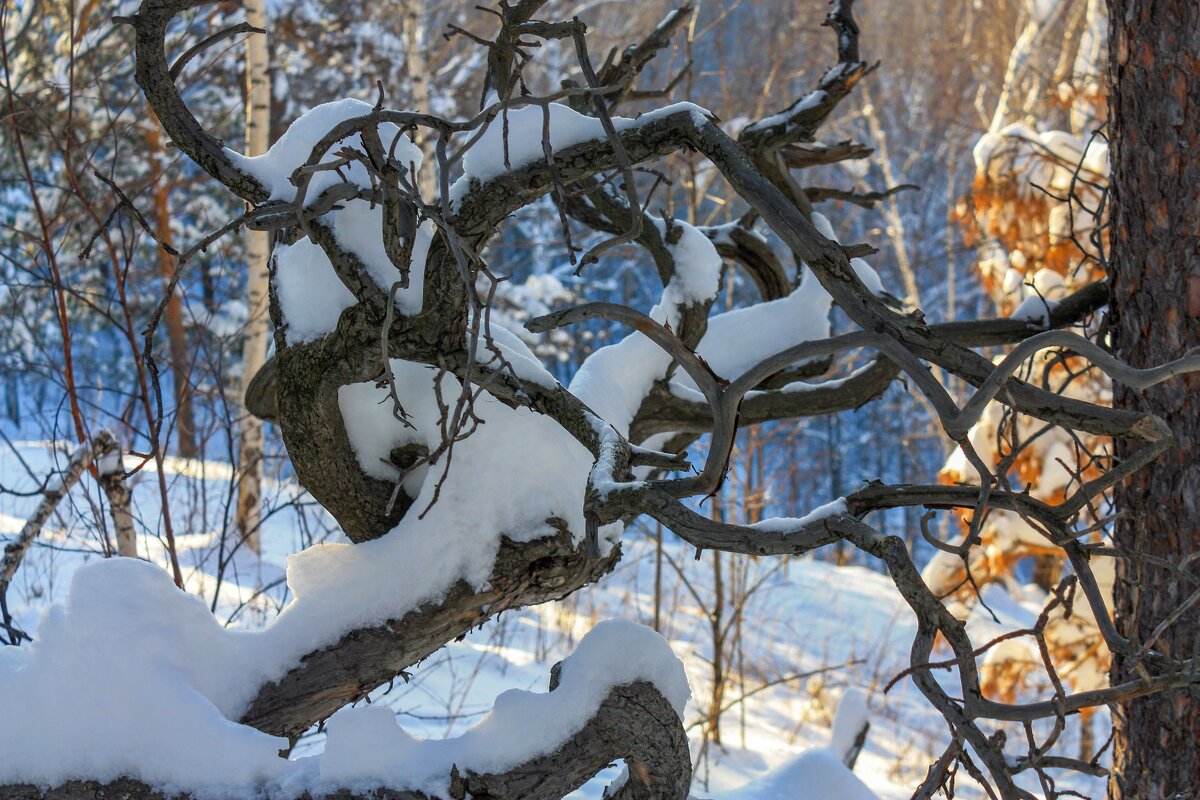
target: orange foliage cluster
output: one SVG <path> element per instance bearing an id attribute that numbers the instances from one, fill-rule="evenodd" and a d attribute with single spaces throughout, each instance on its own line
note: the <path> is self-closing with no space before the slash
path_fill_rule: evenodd
<path id="1" fill-rule="evenodd" d="M 987 134 L 976 151 L 977 174 L 971 193 L 958 204 L 952 217 L 963 229 L 965 243 L 981 251 L 975 270 L 1000 313 L 1010 314 L 1032 295 L 1054 301 L 1104 276 L 1102 264 L 1088 248 L 1107 245 L 1090 235 L 1098 222 L 1087 209 L 1098 207 L 1105 175 L 1099 174 L 1105 159 L 1088 144 L 1056 132 L 1038 134 L 1020 125 L 998 134 Z M 1007 476 L 1017 491 L 1024 490 L 1047 503 L 1060 504 L 1084 482 L 1098 478 L 1110 465 L 1112 446 L 1109 439 L 1055 429 L 1044 431 L 1040 421 L 1006 413 L 994 404 L 970 433 L 971 444 L 986 463 L 1007 462 Z M 980 543 L 970 550 L 969 563 L 951 553 L 938 553 L 926 569 L 925 578 L 933 590 L 951 601 L 956 614 L 964 616 L 984 585 L 1010 581 L 1021 561 L 1031 558 L 1065 559 L 1063 553 L 1012 512 L 993 511 L 979 528 Z M 1052 614 L 1043 637 L 1058 676 L 1080 690 L 1103 686 L 1111 658 L 1089 610 L 1080 603 L 1069 615 L 1061 607 Z M 1041 656 L 1030 638 L 1002 642 L 987 651 L 980 666 L 981 687 L 989 698 L 1013 703 L 1032 680 L 1048 681 Z M 1021 377 L 1047 389 L 1092 402 L 1111 402 L 1111 385 L 1082 358 L 1045 351 L 1032 359 Z M 978 476 L 960 451 L 939 472 L 939 480 L 947 484 L 978 481 Z M 964 533 L 970 529 L 971 509 L 960 510 L 959 522 Z M 1070 162 L 1072 150 L 1090 152 Z"/>

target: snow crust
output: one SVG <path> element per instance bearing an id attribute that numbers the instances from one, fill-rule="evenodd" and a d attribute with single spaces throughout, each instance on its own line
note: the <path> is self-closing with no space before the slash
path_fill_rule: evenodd
<path id="1" fill-rule="evenodd" d="M 691 693 L 683 666 L 660 635 L 642 625 L 622 620 L 611 620 L 597 624 L 562 664 L 558 688 L 546 694 L 511 689 L 497 697 L 492 712 L 458 738 L 435 740 L 417 740 L 398 727 L 391 709 L 371 706 L 340 711 L 328 722 L 329 738 L 320 766 L 320 781 L 362 792 L 380 786 L 413 788 L 433 794 L 446 794 L 451 767 L 457 765 L 460 771 L 498 772 L 552 751 L 584 726 L 613 687 L 641 680 L 655 684 L 681 717 Z"/>
<path id="2" fill-rule="evenodd" d="M 569 390 L 623 435 L 627 435 L 634 416 L 656 380 L 662 378 L 672 363 L 670 355 L 640 332 L 633 332 L 618 342 L 599 349 L 586 359 L 570 383 Z M 648 314 L 653 319 L 672 328 L 678 327 L 681 310 L 687 306 L 712 300 L 719 288 L 721 261 L 713 243 L 698 229 L 678 219 L 669 223 L 683 231 L 678 241 L 668 245 L 676 259 L 676 273 L 665 288 L 660 300 Z M 658 220 L 660 231 L 666 232 L 667 222 Z M 703 356 L 702 344 L 698 351 Z"/>
<path id="3" fill-rule="evenodd" d="M 386 293 L 390 293 L 392 288 L 401 278 L 400 272 L 387 255 L 381 233 L 383 229 L 383 206 L 377 203 L 373 208 L 367 200 L 354 200 L 343 204 L 344 208 L 325 215 L 322 220 L 332 220 L 333 230 L 339 245 L 354 253 L 360 258 L 374 282 Z M 396 290 L 395 306 L 402 314 L 413 315 L 422 311 L 425 263 L 436 225 L 427 219 L 418 228 L 412 244 L 408 288 Z"/>
<path id="4" fill-rule="evenodd" d="M 851 770 L 850 772 L 831 749 L 817 748 L 803 753 L 753 783 L 735 790 L 718 794 L 713 800 L 832 800 L 880 800 Z"/>
<path id="5" fill-rule="evenodd" d="M 843 693 L 838 702 L 831 733 L 831 750 L 843 761 L 854 745 L 858 735 L 870 721 L 866 692 L 857 687 L 849 687 Z"/>
<path id="6" fill-rule="evenodd" d="M 287 582 L 294 599 L 268 627 L 252 633 L 222 628 L 199 600 L 176 590 L 162 569 L 133 559 L 112 559 L 77 569 L 66 603 L 47 612 L 31 646 L 0 650 L 0 693 L 11 699 L 0 727 L 0 781 L 52 784 L 73 778 L 111 778 L 123 773 L 160 786 L 232 794 L 235 785 L 252 786 L 283 777 L 284 762 L 276 755 L 287 743 L 229 721 L 240 716 L 261 684 L 280 677 L 308 651 L 333 643 L 351 628 L 379 624 L 442 596 L 460 578 L 478 589 L 486 586 L 502 534 L 523 542 L 552 532 L 545 520 L 552 516 L 565 520 L 579 541 L 583 534 L 582 501 L 592 457 L 568 434 L 541 414 L 511 408 L 484 394 L 476 402 L 476 412 L 487 422 L 456 446 L 455 465 L 441 487 L 441 498 L 422 519 L 410 514 L 388 535 L 364 544 L 320 544 L 288 558 Z M 342 406 L 355 442 L 376 440 L 376 452 L 359 451 L 362 462 L 407 435 L 433 446 L 440 440 L 433 369 L 397 360 L 393 364 L 401 400 L 416 430 L 400 434 L 382 387 L 354 387 Z M 429 505 L 436 481 L 426 479 L 419 485 L 418 508 Z M 442 376 L 443 396 L 453 398 L 461 387 L 453 377 Z"/>
<path id="7" fill-rule="evenodd" d="M 560 103 L 549 103 L 544 108 L 540 105 L 531 105 L 505 110 L 493 119 L 463 156 L 463 174 L 450 188 L 451 204 L 459 203 L 473 182 L 483 182 L 545 158 L 544 141 L 548 142 L 552 153 L 586 142 L 604 138 L 605 134 L 599 119 L 582 114 Z M 691 103 L 684 102 L 669 105 L 634 118 L 612 117 L 613 128 L 620 132 L 682 111 L 689 111 L 699 124 L 711 118 L 711 113 Z"/>
<path id="8" fill-rule="evenodd" d="M 616 619 L 597 624 L 562 665 L 560 685 L 550 694 L 513 690 L 500 694 L 491 713 L 458 738 L 419 741 L 400 728 L 386 705 L 341 710 L 329 722 L 325 754 L 293 763 L 277 757 L 288 742 L 229 720 L 239 709 L 228 701 L 230 684 L 263 677 L 255 664 L 264 654 L 263 635 L 223 629 L 200 599 L 179 592 L 160 568 L 134 559 L 115 559 L 79 568 L 65 605 L 52 607 L 41 623 L 34 645 L 0 650 L 0 687 L 6 699 L 5 725 L 0 726 L 0 782 L 54 785 L 75 778 L 109 780 L 128 775 L 166 791 L 188 791 L 203 797 L 294 796 L 302 791 L 364 790 L 382 786 L 446 794 L 451 767 L 479 772 L 500 771 L 552 750 L 584 726 L 613 687 L 641 680 L 657 686 L 681 718 L 691 692 L 683 666 L 659 634 L 636 623 Z"/>
<path id="9" fill-rule="evenodd" d="M 796 518 L 779 517 L 765 519 L 750 525 L 751 528 L 768 532 L 783 532 L 799 528 L 812 523 L 847 512 L 847 505 L 845 497 L 841 497 L 831 502 L 820 506 L 802 517 Z"/>
<path id="10" fill-rule="evenodd" d="M 375 107 L 361 100 L 347 98 L 315 106 L 295 120 L 266 153 L 251 158 L 226 148 L 226 153 L 238 167 L 259 180 L 270 193 L 270 200 L 293 201 L 296 195 L 296 187 L 290 179 L 295 170 L 307 162 L 314 147 L 335 127 L 342 122 L 371 113 Z M 386 152 L 394 148 L 394 157 L 402 164 L 410 165 L 414 171 L 420 169 L 422 158 L 421 150 L 400 132 L 400 128 L 390 122 L 378 126 L 379 137 Z M 328 170 L 315 173 L 306 192 L 305 203 L 312 202 L 325 190 L 343 180 L 338 171 Z M 348 180 L 364 189 L 370 186 L 367 170 L 362 164 L 355 162 L 339 170 Z M 346 148 L 365 153 L 360 137 L 356 134 L 338 141 L 325 152 L 323 160 L 328 160 L 330 154 Z"/>
<path id="11" fill-rule="evenodd" d="M 290 245 L 280 243 L 274 250 L 275 266 L 274 281 L 279 305 L 287 325 L 285 332 L 286 341 L 293 344 L 313 341 L 333 331 L 342 312 L 356 303 L 356 299 L 335 273 L 329 260 L 320 246 L 305 238 Z"/>

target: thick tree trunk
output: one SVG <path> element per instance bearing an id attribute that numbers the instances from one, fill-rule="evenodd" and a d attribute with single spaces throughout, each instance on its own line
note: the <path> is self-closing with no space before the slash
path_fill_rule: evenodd
<path id="1" fill-rule="evenodd" d="M 237 526 L 249 548 L 256 552 L 260 549 L 262 459 L 264 442 L 262 422 L 245 409 L 245 392 L 266 361 L 269 338 L 268 289 L 269 281 L 270 235 L 263 231 L 247 231 L 247 293 L 248 313 L 243 355 L 241 403 L 243 410 L 240 425 L 239 460 L 240 474 L 237 510 Z M 268 71 L 268 54 L 266 36 L 258 33 L 247 40 L 246 65 L 248 94 L 246 124 L 248 157 L 265 153 L 269 146 L 271 88 Z M 265 29 L 266 22 L 264 0 L 245 0 L 246 20 L 253 26 Z"/>
<path id="2" fill-rule="evenodd" d="M 1170 361 L 1200 342 L 1200 5 L 1194 0 L 1112 0 L 1110 7 L 1110 55 L 1113 188 L 1112 245 L 1113 310 L 1119 356 L 1137 368 Z M 1142 396 L 1118 388 L 1114 401 L 1118 407 L 1154 413 L 1166 421 L 1175 436 L 1175 446 L 1117 490 L 1116 545 L 1133 557 L 1120 560 L 1114 594 L 1118 629 L 1136 645 L 1145 644 L 1157 626 L 1195 590 L 1196 566 L 1183 561 L 1200 552 L 1200 375 L 1189 374 L 1149 390 Z M 1181 690 L 1138 698 L 1115 708 L 1116 737 L 1110 791 L 1111 798 L 1193 798 L 1200 789 L 1200 695 Z M 1200 652 L 1200 609 L 1193 607 L 1159 636 L 1153 646 L 1176 658 L 1192 658 Z M 1140 672 L 1128 658 L 1114 658 L 1113 681 L 1131 680 Z M 1181 567 L 1192 575 L 1179 579 Z"/>

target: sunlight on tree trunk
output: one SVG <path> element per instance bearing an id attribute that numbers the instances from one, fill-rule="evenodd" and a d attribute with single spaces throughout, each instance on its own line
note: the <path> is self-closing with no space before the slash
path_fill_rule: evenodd
<path id="1" fill-rule="evenodd" d="M 1140 367 L 1200 345 L 1200 233 L 1196 218 L 1200 201 L 1200 7 L 1194 0 L 1166 0 L 1152 5 L 1112 0 L 1110 57 L 1113 189 L 1112 302 L 1118 356 Z M 1116 548 L 1142 557 L 1119 560 L 1115 591 L 1117 627 L 1135 649 L 1148 646 L 1181 658 L 1194 658 L 1200 645 L 1200 612 L 1195 605 L 1194 560 L 1200 556 L 1200 401 L 1200 380 L 1191 375 L 1140 394 L 1122 388 L 1115 393 L 1115 406 L 1160 415 L 1174 435 L 1174 447 L 1117 487 Z M 1116 731 L 1110 791 L 1113 800 L 1140 798 L 1192 798 L 1200 788 L 1200 699 L 1193 687 L 1123 701 L 1113 710 Z M 1112 683 L 1150 677 L 1159 668 L 1120 653 L 1114 658 Z M 1119 442 L 1118 455 L 1128 458 L 1132 447 Z"/>
<path id="2" fill-rule="evenodd" d="M 260 551 L 261 495 L 263 444 L 263 422 L 244 409 L 245 393 L 250 383 L 265 363 L 269 341 L 268 288 L 269 282 L 270 234 L 265 231 L 247 231 L 247 289 L 248 313 L 243 351 L 242 378 L 239 401 L 243 406 L 238 464 L 240 473 L 237 513 L 237 526 L 249 548 L 256 552 Z M 266 35 L 251 35 L 247 40 L 246 67 L 248 93 L 246 111 L 247 155 L 255 156 L 266 152 L 269 146 L 271 89 L 268 71 L 268 55 Z M 247 0 L 245 5 L 247 20 L 251 25 L 266 30 L 264 0 Z"/>

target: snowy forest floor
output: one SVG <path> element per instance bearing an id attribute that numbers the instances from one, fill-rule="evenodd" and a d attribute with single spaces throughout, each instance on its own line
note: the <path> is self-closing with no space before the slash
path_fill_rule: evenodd
<path id="1" fill-rule="evenodd" d="M 838 566 L 816 559 L 745 559 L 737 565 L 738 581 L 723 587 L 728 606 L 744 596 L 741 625 L 732 625 L 731 607 L 720 624 L 729 625 L 720 745 L 704 741 L 701 724 L 712 694 L 712 622 L 699 606 L 713 607 L 712 554 L 697 562 L 690 546 L 667 540 L 662 556 L 661 631 L 687 669 L 693 693 L 684 721 L 693 744 L 695 797 L 805 800 L 814 787 L 797 786 L 779 796 L 768 780 L 802 753 L 829 745 L 831 715 L 844 688 L 857 687 L 868 693 L 871 730 L 854 772 L 882 799 L 907 798 L 948 741 L 944 723 L 907 678 L 885 693 L 883 688 L 907 666 L 914 620 L 886 575 L 858 566 Z M 458 735 L 490 710 L 496 696 L 507 689 L 545 689 L 550 670 L 598 620 L 617 617 L 653 624 L 656 550 L 652 532 L 635 525 L 624 533 L 625 556 L 612 575 L 565 600 L 504 615 L 461 641 L 452 643 L 415 668 L 410 679 L 374 693 L 371 703 L 387 703 L 412 735 L 432 738 Z M 211 461 L 167 461 L 164 468 L 177 548 L 188 591 L 204 598 L 222 623 L 250 629 L 268 623 L 288 599 L 284 573 L 288 555 L 313 544 L 341 540 L 330 518 L 295 486 L 284 481 L 269 485 L 260 556 L 230 547 L 238 539 L 228 522 L 237 491 L 229 465 Z M 104 556 L 104 515 L 95 483 L 86 478 L 64 502 L 26 558 L 8 595 L 15 623 L 36 638 L 37 619 L 47 606 L 64 598 L 77 566 Z M 141 557 L 167 565 L 158 482 L 151 463 L 131 479 Z M 17 443 L 0 454 L 0 475 L 6 488 L 29 493 L 65 458 L 63 451 L 41 442 Z M 1042 604 L 1038 597 L 1018 602 L 997 587 L 983 596 L 996 617 L 977 612 L 970 621 L 976 642 L 1031 624 Z M 40 497 L 0 494 L 0 545 L 13 538 Z M 1102 779 L 1075 778 L 1058 786 L 1099 798 L 1105 793 Z M 323 734 L 312 730 L 295 747 L 292 758 L 310 756 L 323 748 Z M 1073 717 L 1059 747 L 1063 754 L 1077 754 L 1080 723 Z M 617 772 L 614 768 L 575 794 L 596 799 Z M 980 796 L 963 776 L 954 796 L 968 798 Z M 1110 723 L 1102 712 L 1097 720 L 1097 742 L 1103 742 Z M 938 677 L 950 688 L 956 676 L 945 670 Z"/>

